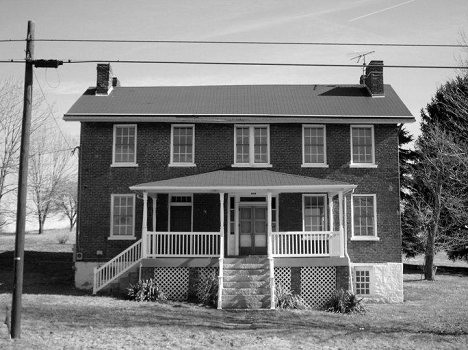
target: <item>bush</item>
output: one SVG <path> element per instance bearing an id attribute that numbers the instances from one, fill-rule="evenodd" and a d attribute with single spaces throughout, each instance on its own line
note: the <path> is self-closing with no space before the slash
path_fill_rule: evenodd
<path id="1" fill-rule="evenodd" d="M 63 244 L 67 243 L 67 242 L 69 239 L 69 235 L 68 233 L 64 233 L 58 236 L 57 237 L 57 241 L 59 244 Z"/>
<path id="2" fill-rule="evenodd" d="M 155 279 L 151 278 L 146 280 L 140 280 L 134 285 L 131 284 L 129 288 L 127 288 L 127 295 L 130 300 L 138 301 L 139 302 L 144 301 L 153 302 L 157 301 L 159 302 L 163 302 L 167 300 L 165 293 L 163 292 L 158 284 Z"/>
<path id="3" fill-rule="evenodd" d="M 305 302 L 301 296 L 297 294 L 293 294 L 290 290 L 286 288 L 280 283 L 278 283 L 275 288 L 276 308 L 281 309 L 306 309 L 310 306 Z"/>
<path id="4" fill-rule="evenodd" d="M 199 283 L 198 289 L 196 295 L 199 303 L 206 305 L 217 305 L 218 293 L 218 278 L 214 271 L 211 275 L 206 278 L 201 280 Z"/>
<path id="5" fill-rule="evenodd" d="M 326 303 L 324 307 L 326 311 L 330 312 L 341 313 L 364 313 L 365 311 L 364 305 L 362 303 L 363 298 L 359 299 L 351 292 L 347 290 L 341 289 L 335 291 L 333 295 Z"/>

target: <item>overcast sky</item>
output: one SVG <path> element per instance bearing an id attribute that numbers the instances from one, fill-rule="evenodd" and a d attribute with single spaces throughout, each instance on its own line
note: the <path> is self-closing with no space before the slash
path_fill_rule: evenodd
<path id="1" fill-rule="evenodd" d="M 460 44 L 462 31 L 468 32 L 468 1 L 464 0 L 279 0 L 164 0 L 144 1 L 138 0 L 60 1 L 46 0 L 40 1 L 0 0 L 0 39 L 25 39 L 28 19 L 36 21 L 36 39 L 112 39 L 310 42 L 441 44 Z M 364 46 L 292 46 L 214 45 L 58 43 L 37 42 L 35 46 L 35 58 L 53 59 L 130 60 L 214 61 L 351 64 L 356 52 L 376 51 L 367 58 L 381 60 L 387 65 L 457 65 L 464 54 L 461 49 Z M 144 65 L 114 63 L 113 70 L 123 86 L 178 85 L 277 84 L 357 84 L 361 73 L 360 68 L 336 68 L 174 65 Z M 79 134 L 79 124 L 61 122 L 63 115 L 86 88 L 96 84 L 96 63 L 83 64 L 66 64 L 58 69 L 36 69 L 35 85 L 43 88 L 49 102 L 55 104 L 56 116 L 65 132 Z M 430 100 L 438 86 L 457 73 L 450 69 L 426 70 L 386 68 L 384 72 L 385 84 L 391 84 L 413 114 L 419 119 L 419 112 Z M 15 43 L 0 43 L 0 59 L 24 59 L 25 42 Z M 24 80 L 24 64 L 0 64 L 0 79 L 13 76 Z M 409 129 L 417 134 L 418 126 L 415 122 Z"/>

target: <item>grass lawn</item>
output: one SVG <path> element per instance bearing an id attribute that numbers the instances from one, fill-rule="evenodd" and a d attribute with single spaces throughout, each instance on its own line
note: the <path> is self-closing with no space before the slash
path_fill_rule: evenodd
<path id="1" fill-rule="evenodd" d="M 59 246 L 61 251 L 46 252 L 47 241 L 55 248 L 57 231 L 48 231 L 41 237 L 33 233 L 25 239 L 32 249 L 39 248 L 40 252 L 26 251 L 25 292 L 23 300 L 22 339 L 9 341 L 5 325 L 0 325 L 0 349 L 61 349 L 66 348 L 125 349 L 146 347 L 152 349 L 227 349 L 231 348 L 254 349 L 461 349 L 468 348 L 468 277 L 440 274 L 434 282 L 422 281 L 419 275 L 405 275 L 405 302 L 401 304 L 367 304 L 368 313 L 361 315 L 340 315 L 317 311 L 234 311 L 218 310 L 185 303 L 175 302 L 166 304 L 129 302 L 108 297 L 90 295 L 72 288 L 71 242 Z M 11 264 L 12 252 L 3 250 L 10 236 L 0 235 L 0 293 L 0 320 L 4 320 L 4 306 L 11 306 Z"/>

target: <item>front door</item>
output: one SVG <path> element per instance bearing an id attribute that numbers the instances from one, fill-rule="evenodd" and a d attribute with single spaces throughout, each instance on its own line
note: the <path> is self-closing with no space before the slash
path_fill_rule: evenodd
<path id="1" fill-rule="evenodd" d="M 264 206 L 243 206 L 239 208 L 239 240 L 240 238 L 239 247 L 239 255 L 267 255 L 267 208 Z"/>

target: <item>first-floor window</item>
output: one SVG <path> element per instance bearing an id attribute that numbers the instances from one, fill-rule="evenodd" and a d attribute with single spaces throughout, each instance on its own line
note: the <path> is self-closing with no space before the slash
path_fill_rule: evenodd
<path id="1" fill-rule="evenodd" d="M 371 269 L 369 268 L 360 268 L 356 267 L 355 270 L 355 290 L 357 295 L 370 295 L 371 293 Z"/>
<path id="2" fill-rule="evenodd" d="M 170 232 L 192 232 L 192 195 L 171 195 L 170 198 Z"/>
<path id="3" fill-rule="evenodd" d="M 125 238 L 134 237 L 135 209 L 135 194 L 113 194 L 111 198 L 112 221 L 111 228 L 111 237 L 116 238 Z"/>
<path id="4" fill-rule="evenodd" d="M 372 194 L 370 195 L 352 195 L 352 210 L 353 230 L 353 234 L 354 238 L 377 237 L 376 218 L 376 196 Z"/>
<path id="5" fill-rule="evenodd" d="M 303 195 L 303 211 L 304 231 L 326 231 L 326 195 Z"/>

